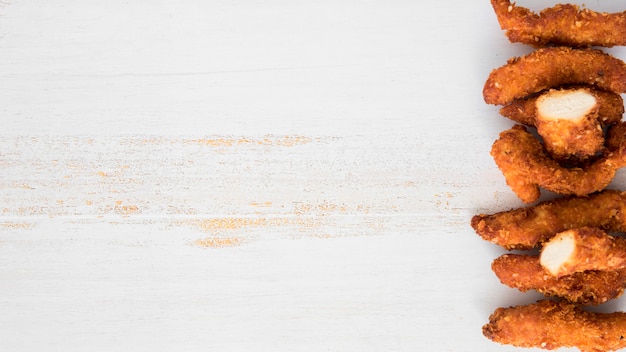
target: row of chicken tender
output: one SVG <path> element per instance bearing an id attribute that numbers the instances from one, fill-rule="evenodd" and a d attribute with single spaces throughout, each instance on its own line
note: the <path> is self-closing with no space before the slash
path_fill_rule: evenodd
<path id="1" fill-rule="evenodd" d="M 626 192 L 607 189 L 619 169 L 626 166 L 626 122 L 622 121 L 625 109 L 622 94 L 626 93 L 626 62 L 592 46 L 609 47 L 626 44 L 626 13 L 601 13 L 569 4 L 556 5 L 537 14 L 507 0 L 491 0 L 497 19 L 510 41 L 531 45 L 537 49 L 526 56 L 513 58 L 491 72 L 483 88 L 485 103 L 501 106 L 499 114 L 517 123 L 502 133 L 492 146 L 491 153 L 507 184 L 526 206 L 496 213 L 474 215 L 470 224 L 480 237 L 511 251 L 493 260 L 492 270 L 504 285 L 523 291 L 536 290 L 547 297 L 530 305 L 497 308 L 483 328 L 483 334 L 495 342 L 517 346 L 550 349 L 573 347 L 585 351 L 614 351 L 626 347 L 626 312 L 600 313 L 588 310 L 586 306 L 598 306 L 621 296 L 626 286 L 626 239 L 619 234 L 626 231 Z M 542 189 L 560 196 L 554 200 L 539 202 Z"/>
<path id="2" fill-rule="evenodd" d="M 530 305 L 497 309 L 483 328 L 484 335 L 496 342 L 524 347 L 536 347 L 548 349 L 563 347 L 577 347 L 583 351 L 614 351 L 626 347 L 626 312 L 597 313 L 584 310 L 583 306 L 597 306 L 622 296 L 626 284 L 626 238 L 615 234 L 626 231 L 626 192 L 615 190 L 604 190 L 585 196 L 567 196 L 529 206 L 491 214 L 482 214 L 472 217 L 471 226 L 483 239 L 515 252 L 504 254 L 493 261 L 491 268 L 502 283 L 523 292 L 534 290 L 550 298 Z"/>

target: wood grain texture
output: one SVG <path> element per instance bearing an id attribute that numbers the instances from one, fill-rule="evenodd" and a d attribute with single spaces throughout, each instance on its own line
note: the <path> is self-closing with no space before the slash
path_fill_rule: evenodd
<path id="1" fill-rule="evenodd" d="M 2 348 L 13 351 L 145 350 L 222 351 L 279 350 L 304 351 L 514 351 L 484 339 L 480 329 L 496 306 L 532 301 L 538 296 L 517 293 L 500 285 L 488 266 L 501 251 L 481 241 L 468 226 L 472 214 L 520 206 L 487 152 L 499 132 L 511 124 L 482 102 L 481 88 L 489 71 L 527 48 L 508 45 L 487 2 L 342 1 L 297 3 L 281 0 L 262 2 L 183 1 L 177 2 L 110 1 L 99 4 L 67 0 L 50 1 L 0 1 L 0 327 Z M 613 186 L 625 185 L 623 174 L 619 174 Z M 621 299 L 608 308 L 623 309 Z"/>

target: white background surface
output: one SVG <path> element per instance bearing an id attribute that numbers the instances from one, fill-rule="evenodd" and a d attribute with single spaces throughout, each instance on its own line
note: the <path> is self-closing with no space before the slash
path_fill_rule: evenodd
<path id="1" fill-rule="evenodd" d="M 540 296 L 503 287 L 490 270 L 490 262 L 503 251 L 481 240 L 468 225 L 471 215 L 523 206 L 508 188 L 488 153 L 498 133 L 512 125 L 482 100 L 482 86 L 490 70 L 532 49 L 506 41 L 488 1 L 165 1 L 10 1 L 0 2 L 0 339 L 4 351 L 162 350 L 195 351 L 516 351 L 483 338 L 481 328 L 496 307 L 532 302 Z M 624 1 L 593 1 L 586 4 L 594 10 L 615 11 L 626 8 Z M 626 309 L 623 298 L 602 308 L 610 311 Z M 620 173 L 611 188 L 626 187 L 625 175 Z M 626 60 L 626 52 L 619 48 L 606 51 Z M 538 5 L 519 2 L 538 11 Z"/>

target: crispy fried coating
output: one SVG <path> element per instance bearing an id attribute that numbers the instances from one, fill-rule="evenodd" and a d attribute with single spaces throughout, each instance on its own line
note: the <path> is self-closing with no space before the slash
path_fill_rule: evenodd
<path id="1" fill-rule="evenodd" d="M 611 126 L 608 130 L 605 143 L 608 150 L 618 150 L 624 142 L 624 138 L 626 138 L 626 122 L 621 122 Z"/>
<path id="2" fill-rule="evenodd" d="M 588 271 L 560 277 L 552 276 L 540 263 L 540 258 L 534 255 L 514 254 L 505 254 L 495 259 L 492 264 L 492 269 L 503 285 L 515 288 L 523 292 L 534 290 L 547 296 L 562 298 L 574 303 L 585 305 L 598 305 L 621 296 L 626 285 L 626 270 L 614 271 Z"/>
<path id="3" fill-rule="evenodd" d="M 601 90 L 591 86 L 577 86 L 573 87 L 562 87 L 557 89 L 562 90 L 574 90 L 583 89 L 589 92 L 595 96 L 597 100 L 599 108 L 598 113 L 598 120 L 602 126 L 612 125 L 620 121 L 623 117 L 624 111 L 624 101 L 620 94 L 609 91 Z M 536 103 L 538 98 L 547 92 L 543 91 L 528 97 L 518 99 L 500 109 L 500 114 L 505 117 L 521 124 L 532 127 L 536 126 L 537 108 Z"/>
<path id="4" fill-rule="evenodd" d="M 568 85 L 585 84 L 590 85 L 619 94 L 626 93 L 626 65 L 623 61 L 600 50 L 587 48 L 583 49 L 577 49 L 566 47 L 552 47 L 539 49 L 525 56 L 510 59 L 506 64 L 493 70 L 486 81 L 483 90 L 483 96 L 486 103 L 497 105 L 507 105 L 517 99 L 522 98 L 547 89 Z"/>
<path id="5" fill-rule="evenodd" d="M 570 229 L 559 233 L 545 243 L 541 251 L 540 264 L 553 276 L 560 277 L 584 272 L 589 270 L 614 271 L 626 269 L 626 239 L 612 236 L 598 228 L 583 227 L 585 228 Z"/>
<path id="6" fill-rule="evenodd" d="M 615 190 L 605 190 L 600 192 L 586 196 L 569 196 L 542 202 L 532 206 L 518 208 L 492 214 L 481 214 L 473 216 L 471 220 L 471 225 L 478 235 L 488 241 L 508 249 L 528 250 L 537 247 L 557 234 L 568 229 L 586 227 L 597 227 L 610 232 L 626 232 L 626 193 Z"/>
<path id="7" fill-rule="evenodd" d="M 490 316 L 489 323 L 483 326 L 483 333 L 487 338 L 499 343 L 528 348 L 534 347 L 551 350 L 563 347 L 575 347 L 584 352 L 598 352 L 615 351 L 626 347 L 626 313 L 622 312 L 606 313 L 599 313 L 587 311 L 577 305 L 563 301 L 541 300 L 533 304 L 504 308 L 499 308 Z"/>
<path id="8" fill-rule="evenodd" d="M 500 25 L 512 43 L 522 43 L 537 47 L 553 45 L 563 45 L 575 47 L 590 46 L 598 46 L 609 47 L 626 45 L 626 12 L 614 13 L 597 12 L 571 4 L 561 4 L 545 9 L 538 14 L 526 8 L 518 6 L 509 0 L 491 0 L 492 4 Z"/>
<path id="9" fill-rule="evenodd" d="M 494 160 L 503 174 L 509 186 L 524 203 L 532 203 L 540 197 L 540 187 L 555 193 L 565 195 L 584 195 L 600 191 L 607 187 L 614 177 L 617 170 L 622 167 L 626 166 L 626 138 L 619 144 L 617 149 L 608 151 L 605 155 L 584 167 L 567 168 L 562 166 L 548 155 L 540 142 L 521 125 L 517 125 L 512 128 L 501 133 L 499 139 L 494 142 L 491 151 Z"/>

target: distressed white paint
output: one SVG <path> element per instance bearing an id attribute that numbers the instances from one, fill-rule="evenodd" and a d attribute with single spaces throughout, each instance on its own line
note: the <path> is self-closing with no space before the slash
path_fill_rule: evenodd
<path id="1" fill-rule="evenodd" d="M 518 293 L 499 284 L 488 266 L 501 250 L 478 239 L 469 226 L 470 216 L 520 206 L 487 153 L 493 141 L 510 124 L 482 102 L 481 89 L 489 70 L 530 49 L 508 43 L 500 30 L 488 2 L 347 1 L 297 2 L 280 0 L 228 2 L 224 1 L 13 1 L 3 1 L 0 10 L 0 333 L 3 350 L 140 350 L 223 351 L 278 350 L 301 351 L 513 351 L 485 340 L 479 330 L 495 307 L 536 300 L 537 295 Z M 606 309 L 626 309 L 620 299 Z M 615 55 L 626 59 L 624 49 L 610 49 Z M 622 173 L 613 186 L 626 184 Z"/>

